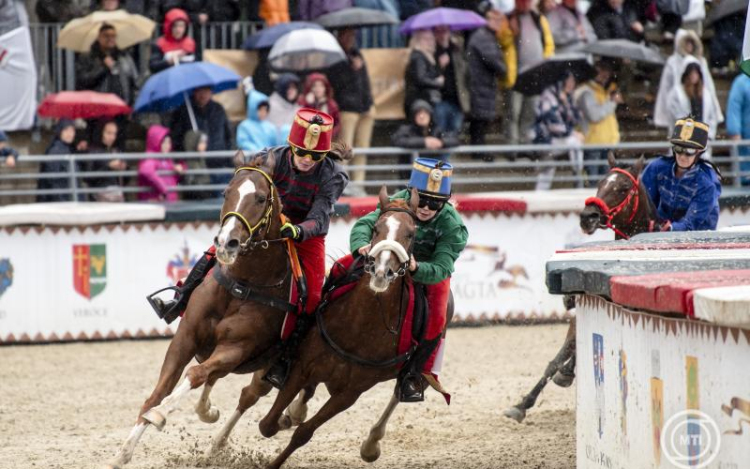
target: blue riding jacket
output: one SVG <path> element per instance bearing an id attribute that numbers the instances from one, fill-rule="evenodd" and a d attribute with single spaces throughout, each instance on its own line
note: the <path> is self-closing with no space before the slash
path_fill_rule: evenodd
<path id="1" fill-rule="evenodd" d="M 650 162 L 643 173 L 641 179 L 661 219 L 671 221 L 672 231 L 716 230 L 719 213 L 719 197 L 721 193 L 721 185 L 718 175 L 709 164 L 699 161 L 679 179 L 675 175 L 675 161 L 674 157 L 661 156 Z"/>

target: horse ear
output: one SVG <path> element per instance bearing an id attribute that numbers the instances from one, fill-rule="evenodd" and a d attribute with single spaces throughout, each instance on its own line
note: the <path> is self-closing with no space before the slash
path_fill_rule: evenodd
<path id="1" fill-rule="evenodd" d="M 642 154 L 635 163 L 633 167 L 633 170 L 635 174 L 635 176 L 638 176 L 643 170 L 645 166 L 645 158 L 643 154 Z"/>
<path id="2" fill-rule="evenodd" d="M 385 185 L 383 185 L 379 193 L 379 198 L 380 206 L 381 210 L 385 208 L 388 205 L 389 201 L 388 193 L 387 189 Z"/>
<path id="3" fill-rule="evenodd" d="M 236 169 L 242 166 L 244 166 L 245 162 L 245 156 L 243 151 L 238 149 L 233 158 L 233 163 Z"/>
<path id="4" fill-rule="evenodd" d="M 616 159 L 613 151 L 608 151 L 608 161 L 610 168 L 614 168 L 616 165 Z"/>
<path id="5" fill-rule="evenodd" d="M 418 192 L 416 188 L 412 188 L 411 190 L 410 203 L 410 209 L 414 212 L 416 213 L 419 205 L 419 196 Z"/>

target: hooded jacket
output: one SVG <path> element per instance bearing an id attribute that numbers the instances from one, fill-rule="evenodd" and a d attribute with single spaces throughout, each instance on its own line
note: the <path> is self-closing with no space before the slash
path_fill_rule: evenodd
<path id="1" fill-rule="evenodd" d="M 45 151 L 45 155 L 69 155 L 74 153 L 73 145 L 63 142 L 60 138 L 62 131 L 66 128 L 75 126 L 72 120 L 66 119 L 61 119 L 56 125 L 54 131 L 54 137 L 52 141 Z M 50 189 L 62 190 L 70 188 L 70 182 L 67 177 L 50 179 L 44 178 L 38 179 L 37 187 L 39 190 Z M 39 173 L 65 173 L 69 171 L 69 161 L 57 160 L 55 161 L 46 161 L 41 163 Z M 37 196 L 37 202 L 55 202 L 70 201 L 72 197 L 68 194 L 41 194 Z"/>
<path id="2" fill-rule="evenodd" d="M 682 68 L 677 75 L 677 81 L 669 92 L 666 104 L 666 113 L 668 121 L 674 125 L 675 120 L 691 115 L 691 103 L 681 82 L 681 78 L 687 67 L 691 64 L 701 64 L 698 60 L 691 56 L 687 56 L 682 64 Z M 718 125 L 724 120 L 722 112 L 715 97 L 711 92 L 706 82 L 706 75 L 701 66 L 701 72 L 703 79 L 702 108 L 702 115 L 693 117 L 709 125 L 709 139 L 715 139 Z M 671 127 L 670 126 L 669 131 L 671 135 Z"/>
<path id="3" fill-rule="evenodd" d="M 271 147 L 281 144 L 278 128 L 267 120 L 259 120 L 257 112 L 259 106 L 264 103 L 268 104 L 268 97 L 264 94 L 256 90 L 251 90 L 247 97 L 247 118 L 240 123 L 237 130 L 237 145 L 239 149 L 249 152 L 255 153 L 267 147 Z"/>
<path id="4" fill-rule="evenodd" d="M 186 26 L 190 24 L 190 20 L 188 15 L 184 10 L 177 8 L 173 8 L 167 12 L 163 25 L 163 35 L 156 40 L 152 45 L 149 63 L 149 68 L 152 73 L 156 73 L 170 67 L 174 64 L 169 53 L 180 50 L 184 51 L 187 55 L 183 56 L 180 60 L 181 63 L 194 61 L 194 55 L 196 47 L 195 41 L 187 35 L 187 27 L 185 34 L 182 39 L 178 40 L 173 37 L 172 32 L 172 28 L 175 22 L 180 21 L 185 22 Z"/>
<path id="5" fill-rule="evenodd" d="M 306 78 L 303 90 L 298 101 L 299 106 L 311 108 L 327 113 L 332 117 L 334 122 L 333 135 L 333 139 L 335 140 L 340 130 L 340 113 L 338 105 L 335 99 L 332 87 L 328 79 L 324 74 L 318 73 L 312 73 Z M 316 81 L 322 81 L 325 87 L 326 98 L 322 101 L 308 101 L 313 86 Z"/>
<path id="6" fill-rule="evenodd" d="M 670 120 L 670 116 L 667 109 L 667 99 L 673 88 L 681 85 L 680 80 L 685 67 L 685 61 L 691 58 L 695 59 L 700 65 L 706 91 L 708 91 L 715 107 L 719 110 L 720 122 L 723 118 L 716 93 L 715 85 L 705 58 L 702 43 L 697 34 L 690 30 L 679 29 L 675 37 L 674 53 L 668 58 L 661 75 L 654 111 L 654 124 L 658 127 L 665 127 L 671 130 L 674 124 L 674 120 Z M 687 45 L 690 41 L 693 45 L 694 49 L 692 54 L 688 54 Z"/>
<path id="7" fill-rule="evenodd" d="M 159 200 L 163 196 L 165 201 L 178 201 L 178 194 L 175 192 L 167 192 L 169 188 L 177 185 L 180 177 L 174 174 L 166 175 L 160 175 L 156 172 L 161 170 L 174 171 L 175 165 L 172 159 L 145 158 L 139 162 L 138 173 L 138 183 L 140 187 L 147 187 L 152 189 L 147 192 L 138 192 L 138 200 L 151 201 Z M 169 129 L 159 125 L 153 125 L 148 130 L 146 142 L 146 153 L 161 153 L 161 145 L 164 140 L 169 134 Z"/>
<path id="8" fill-rule="evenodd" d="M 458 137 L 454 133 L 448 132 L 444 132 L 436 128 L 433 120 L 428 127 L 420 127 L 414 121 L 416 113 L 421 110 L 426 110 L 433 118 L 433 109 L 428 103 L 422 100 L 417 100 L 412 105 L 410 111 L 410 116 L 411 122 L 400 126 L 398 130 L 393 134 L 392 139 L 393 145 L 401 148 L 420 149 L 426 149 L 425 138 L 429 136 L 440 139 L 443 143 L 444 148 L 454 147 L 460 144 Z"/>
<path id="9" fill-rule="evenodd" d="M 300 108 L 296 101 L 290 102 L 286 100 L 286 93 L 289 86 L 294 83 L 299 89 L 300 85 L 300 81 L 298 77 L 291 73 L 285 73 L 280 75 L 274 84 L 274 91 L 271 95 L 268 101 L 270 106 L 268 120 L 279 129 L 289 128 L 290 127 L 296 113 Z"/>

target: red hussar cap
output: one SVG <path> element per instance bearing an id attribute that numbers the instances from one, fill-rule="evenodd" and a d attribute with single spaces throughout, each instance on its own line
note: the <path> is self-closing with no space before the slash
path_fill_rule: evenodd
<path id="1" fill-rule="evenodd" d="M 301 108 L 295 115 L 289 135 L 288 142 L 293 146 L 310 151 L 321 152 L 330 152 L 331 146 L 334 122 L 332 117 L 327 113 L 313 109 L 307 108 Z"/>

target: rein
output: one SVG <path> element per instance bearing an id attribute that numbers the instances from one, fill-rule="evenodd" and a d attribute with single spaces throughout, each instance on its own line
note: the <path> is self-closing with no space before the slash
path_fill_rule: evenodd
<path id="1" fill-rule="evenodd" d="M 600 197 L 589 197 L 585 202 L 585 206 L 589 206 L 593 205 L 599 208 L 602 212 L 602 216 L 606 219 L 606 223 L 600 223 L 600 227 L 612 229 L 617 235 L 626 240 L 630 238 L 612 223 L 613 218 L 623 211 L 626 207 L 630 206 L 631 200 L 635 201 L 629 218 L 627 224 L 631 223 L 635 216 L 639 207 L 639 181 L 629 172 L 620 168 L 614 168 L 609 171 L 612 172 L 626 175 L 630 180 L 632 184 L 628 194 L 623 201 L 614 207 L 610 208 Z"/>

